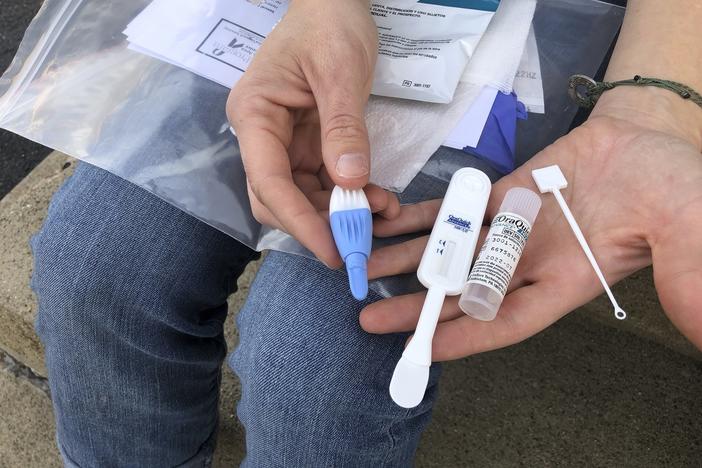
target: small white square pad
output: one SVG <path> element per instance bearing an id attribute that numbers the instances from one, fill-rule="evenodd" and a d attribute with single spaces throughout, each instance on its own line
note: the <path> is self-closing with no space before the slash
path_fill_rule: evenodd
<path id="1" fill-rule="evenodd" d="M 532 176 L 537 186 L 541 193 L 549 192 L 555 189 L 559 190 L 567 187 L 568 183 L 564 175 L 557 164 L 550 166 L 538 169 L 532 171 Z"/>

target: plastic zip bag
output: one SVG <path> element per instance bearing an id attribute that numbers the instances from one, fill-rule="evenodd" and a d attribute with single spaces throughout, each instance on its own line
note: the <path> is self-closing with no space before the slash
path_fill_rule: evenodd
<path id="1" fill-rule="evenodd" d="M 144 188 L 155 195 L 255 249 L 274 249 L 303 255 L 307 253 L 296 241 L 283 233 L 260 226 L 250 212 L 243 169 L 237 145 L 230 132 L 224 108 L 229 89 L 171 65 L 129 50 L 122 30 L 148 4 L 149 0 L 123 0 L 117 4 L 104 0 L 47 0 L 28 29 L 12 64 L 0 80 L 0 127 L 98 166 Z M 517 159 L 523 161 L 566 132 L 577 108 L 568 101 L 566 89 L 567 77 L 574 73 L 595 73 L 623 19 L 623 9 L 593 0 L 540 0 L 533 23 L 540 53 L 547 111 L 545 115 L 533 115 L 519 126 Z M 437 190 L 419 194 L 406 191 L 402 201 L 413 202 L 438 196 L 453 172 L 467 161 L 459 151 L 441 151 L 425 165 L 418 177 L 432 181 Z M 392 281 L 380 285 L 381 290 L 393 292 Z"/>

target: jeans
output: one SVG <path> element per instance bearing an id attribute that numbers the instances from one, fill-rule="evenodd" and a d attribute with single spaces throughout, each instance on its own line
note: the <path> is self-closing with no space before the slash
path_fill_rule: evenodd
<path id="1" fill-rule="evenodd" d="M 227 352 L 223 331 L 228 296 L 235 291 L 237 278 L 257 253 L 117 176 L 83 163 L 53 198 L 44 227 L 31 241 L 36 262 L 32 284 L 39 302 L 37 331 L 44 344 L 56 421 L 58 443 L 67 467 L 191 467 L 210 466 L 215 443 L 221 368 Z M 237 320 L 240 342 L 228 362 L 241 380 L 242 396 L 237 412 L 246 432 L 246 467 L 377 467 L 410 465 L 423 429 L 427 426 L 436 396 L 440 367 L 433 366 L 426 396 L 421 406 L 408 410 L 395 406 L 388 394 L 388 383 L 405 341 L 405 334 L 371 335 L 359 328 L 358 315 L 363 306 L 381 298 L 372 292 L 363 304 L 352 299 L 344 271 L 331 271 L 315 260 L 271 251 L 263 263 Z M 444 188 L 420 176 L 406 193 L 410 199 L 418 194 L 440 196 Z"/>

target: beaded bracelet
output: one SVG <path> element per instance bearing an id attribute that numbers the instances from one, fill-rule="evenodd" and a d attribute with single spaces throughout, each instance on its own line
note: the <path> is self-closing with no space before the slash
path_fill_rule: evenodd
<path id="1" fill-rule="evenodd" d="M 702 96 L 691 88 L 683 84 L 677 82 L 655 78 L 642 77 L 637 74 L 633 79 L 611 82 L 598 82 L 588 76 L 576 74 L 569 78 L 569 94 L 572 100 L 581 107 L 588 108 L 592 108 L 595 104 L 603 92 L 618 86 L 653 86 L 669 90 L 677 94 L 683 99 L 690 100 L 702 108 Z"/>

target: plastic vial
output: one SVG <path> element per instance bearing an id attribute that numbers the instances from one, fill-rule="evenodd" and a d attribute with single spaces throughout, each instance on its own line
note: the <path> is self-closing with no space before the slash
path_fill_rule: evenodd
<path id="1" fill-rule="evenodd" d="M 539 195 L 529 189 L 517 187 L 511 189 L 507 192 L 497 215 L 493 220 L 488 234 L 470 274 L 459 301 L 459 306 L 464 313 L 479 320 L 490 321 L 494 319 L 503 300 L 536 218 L 542 203 Z"/>

